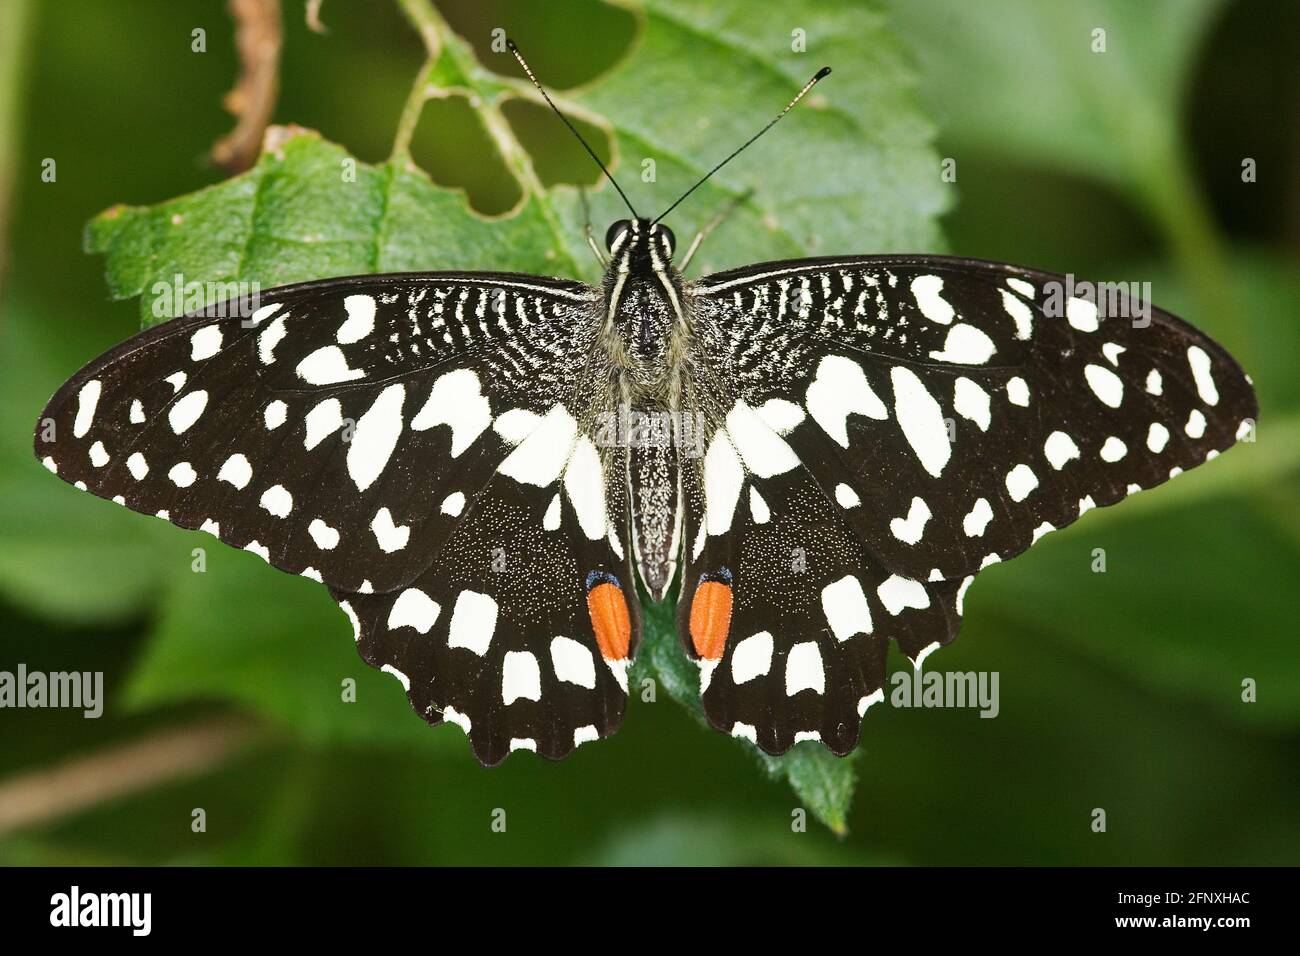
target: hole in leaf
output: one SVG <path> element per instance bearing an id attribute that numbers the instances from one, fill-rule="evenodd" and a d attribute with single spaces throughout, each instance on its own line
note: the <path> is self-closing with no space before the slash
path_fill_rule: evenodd
<path id="1" fill-rule="evenodd" d="M 522 189 L 494 144 L 480 117 L 464 96 L 453 95 L 428 100 L 425 104 L 411 143 L 412 159 L 439 185 L 466 190 L 471 208 L 483 215 L 491 216 L 505 214 L 521 200 Z"/>

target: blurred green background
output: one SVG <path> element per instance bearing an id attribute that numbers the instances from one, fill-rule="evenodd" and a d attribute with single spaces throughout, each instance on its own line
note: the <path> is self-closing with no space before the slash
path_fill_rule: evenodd
<path id="1" fill-rule="evenodd" d="M 104 258 L 82 253 L 83 225 L 112 203 L 154 204 L 224 180 L 205 154 L 233 124 L 220 101 L 239 71 L 232 23 L 222 2 L 0 2 L 0 407 L 0 670 L 104 670 L 108 689 L 105 716 L 90 721 L 71 711 L 0 711 L 0 863 L 516 863 L 1294 864 L 1300 860 L 1300 661 L 1294 600 L 1300 575 L 1300 121 L 1300 6 L 1285 0 L 794 3 L 775 11 L 741 3 L 443 0 L 440 20 L 494 70 L 518 75 L 490 51 L 491 29 L 504 25 L 609 156 L 634 200 L 660 207 L 782 105 L 779 92 L 750 96 L 749 77 L 786 91 L 825 61 L 836 69 L 818 101 L 780 127 L 672 221 L 682 241 L 728 197 L 752 186 L 756 195 L 700 253 L 706 269 L 792 252 L 950 251 L 1108 280 L 1151 281 L 1155 300 L 1222 340 L 1256 378 L 1262 409 L 1258 440 L 1175 482 L 1048 537 L 1022 559 L 986 570 L 968 594 L 962 636 L 927 668 L 1000 672 L 1001 714 L 875 707 L 865 723 L 846 835 L 790 825 L 804 799 L 661 692 L 653 705 L 633 699 L 622 731 L 556 765 L 522 754 L 490 772 L 474 763 L 457 729 L 427 727 L 410 712 L 396 683 L 357 660 L 346 622 L 319 586 L 280 574 L 253 558 L 75 491 L 47 475 L 30 454 L 31 426 L 49 394 L 84 362 L 140 328 L 139 302 L 109 300 Z M 430 99 L 410 140 L 414 174 L 463 191 L 476 216 L 520 215 L 487 224 L 457 206 L 467 228 L 509 238 L 537 210 L 553 210 L 568 243 L 471 265 L 595 273 L 583 251 L 574 184 L 596 184 L 593 168 L 552 116 L 518 99 L 500 108 L 532 162 L 525 170 L 498 152 L 479 103 L 457 96 Z M 407 16 L 419 2 L 326 0 L 323 35 L 309 30 L 297 0 L 285 0 L 277 122 L 309 126 L 366 163 L 385 163 L 425 51 Z M 469 257 L 455 230 L 433 222 L 426 241 L 396 248 L 391 261 L 431 269 Z M 592 194 L 598 236 L 616 210 L 606 187 Z M 644 156 L 657 157 L 660 183 L 640 181 Z M 207 572 L 191 573 L 191 548 L 207 547 Z M 359 701 L 340 702 L 339 681 L 356 678 Z M 1107 573 L 1090 571 L 1095 548 L 1107 551 Z M 1107 832 L 1092 832 L 1093 808 L 1106 809 Z M 806 31 L 807 54 L 791 51 L 793 30 Z M 205 809 L 206 832 L 191 831 L 192 809 Z M 202 27 L 207 52 L 191 51 L 191 30 Z M 44 159 L 57 160 L 57 181 L 41 181 Z M 943 159 L 955 159 L 956 182 L 940 178 Z M 1093 52 L 1094 28 L 1106 30 L 1106 52 Z M 1258 685 L 1257 701 L 1242 702 L 1244 680 Z M 506 832 L 491 829 L 495 809 L 506 811 Z"/>

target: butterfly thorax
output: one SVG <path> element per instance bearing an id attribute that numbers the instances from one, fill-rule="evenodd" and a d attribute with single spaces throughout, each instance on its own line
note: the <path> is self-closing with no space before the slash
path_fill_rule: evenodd
<path id="1" fill-rule="evenodd" d="M 674 574 L 680 534 L 680 469 L 677 446 L 680 359 L 686 347 L 687 324 L 681 310 L 684 297 L 681 275 L 671 264 L 672 232 L 644 220 L 630 220 L 610 228 L 610 259 L 604 279 L 605 343 L 620 380 L 621 414 L 626 424 L 619 432 L 625 447 L 631 506 L 632 540 L 637 565 L 647 589 L 657 598 L 662 597 Z"/>

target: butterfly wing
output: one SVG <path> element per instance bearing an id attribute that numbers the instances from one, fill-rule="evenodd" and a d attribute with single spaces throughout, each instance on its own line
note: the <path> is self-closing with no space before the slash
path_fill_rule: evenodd
<path id="1" fill-rule="evenodd" d="M 249 317 L 187 316 L 143 332 L 86 366 L 54 395 L 37 426 L 35 452 L 57 475 L 87 491 L 257 553 L 278 568 L 325 582 L 353 619 L 364 658 L 399 674 L 417 711 L 434 723 L 450 712 L 468 731 L 478 756 L 498 762 L 514 743 L 560 757 L 574 747 L 575 733 L 607 735 L 621 719 L 625 660 L 635 648 L 636 602 L 618 621 L 604 656 L 588 605 L 587 574 L 601 572 L 623 586 L 630 581 L 620 539 L 627 530 L 626 504 L 604 475 L 619 464 L 585 437 L 601 392 L 586 365 L 595 293 L 579 283 L 505 274 L 413 274 L 335 279 L 272 290 Z M 563 636 L 571 672 L 584 678 L 557 692 L 553 642 Z M 579 660 L 579 649 L 595 656 L 591 669 Z"/>
<path id="2" fill-rule="evenodd" d="M 689 301 L 705 355 L 696 366 L 716 369 L 701 390 L 724 394 L 710 418 L 720 424 L 700 465 L 685 544 L 690 550 L 678 614 L 684 634 L 707 631 L 709 579 L 728 569 L 731 623 L 724 640 L 687 643 L 711 673 L 704 704 L 716 726 L 749 735 L 753 726 L 763 749 L 779 753 L 802 735 L 817 735 L 840 754 L 856 744 L 860 711 L 884 680 L 883 640 L 893 636 L 913 659 L 955 637 L 964 589 L 980 567 L 1015 556 L 1044 534 L 1211 458 L 1250 431 L 1258 409 L 1249 380 L 1222 347 L 1175 317 L 1122 296 L 1071 295 L 1066 277 L 994 263 L 939 257 L 892 256 L 766 264 L 709 277 L 691 287 Z M 764 639 L 746 644 L 782 602 L 789 630 Z M 762 554 L 789 566 L 791 549 L 805 561 L 799 574 L 777 574 Z"/>

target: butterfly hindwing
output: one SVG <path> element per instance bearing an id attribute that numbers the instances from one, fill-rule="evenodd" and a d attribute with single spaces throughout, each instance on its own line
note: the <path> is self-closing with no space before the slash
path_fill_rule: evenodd
<path id="1" fill-rule="evenodd" d="M 610 481 L 610 495 L 589 499 L 569 494 L 585 469 L 620 475 L 617 455 L 607 464 L 579 453 L 571 455 L 564 474 L 545 488 L 547 504 L 540 511 L 531 487 L 499 472 L 469 506 L 432 566 L 399 592 L 368 594 L 333 593 L 353 621 L 360 652 L 367 661 L 401 680 L 416 711 L 432 723 L 444 720 L 460 724 L 480 761 L 493 766 L 515 749 L 531 749 L 555 760 L 564 757 L 579 744 L 611 734 L 620 725 L 627 696 L 627 669 L 639 641 L 640 613 L 625 548 L 627 517 L 622 481 Z M 581 512 L 607 503 L 609 527 L 597 530 Z"/>
<path id="2" fill-rule="evenodd" d="M 855 532 L 834 500 L 827 497 L 808 473 L 799 469 L 765 477 L 747 471 L 741 487 L 743 460 L 727 429 L 720 429 L 709 446 L 712 460 L 700 474 L 705 487 L 687 513 L 687 540 L 695 543 L 687 561 L 677 616 L 684 647 L 700 666 L 702 702 L 713 727 L 752 741 L 767 753 L 780 754 L 804 738 L 820 740 L 836 754 L 847 754 L 857 745 L 862 713 L 882 697 L 889 640 L 893 640 L 918 663 L 934 645 L 950 642 L 958 630 L 961 582 L 907 580 L 888 571 Z M 726 520 L 728 529 L 716 535 L 707 533 L 711 515 L 715 526 Z"/>
<path id="3" fill-rule="evenodd" d="M 621 597 L 632 580 L 621 552 L 629 521 L 621 483 L 605 476 L 621 462 L 586 436 L 603 394 L 583 378 L 594 292 L 578 283 L 501 274 L 454 276 L 422 274 L 360 277 L 272 289 L 249 319 L 187 316 L 143 332 L 85 367 L 52 398 L 37 428 L 36 453 L 52 471 L 80 488 L 257 553 L 280 569 L 324 581 L 354 619 L 366 660 L 402 673 L 417 710 L 436 723 L 444 706 L 475 720 L 470 739 L 482 760 L 496 762 L 515 744 L 560 757 L 580 741 L 611 733 L 622 714 L 620 675 L 636 646 L 636 604 Z M 601 582 L 616 582 L 623 616 L 610 617 L 618 600 Z M 579 679 L 555 690 L 557 669 Z M 546 699 L 534 700 L 533 663 Z M 473 656 L 457 639 L 491 651 Z M 595 655 L 593 669 L 580 659 L 583 650 Z"/>
<path id="4" fill-rule="evenodd" d="M 1068 525 L 1091 507 L 1108 505 L 1213 457 L 1251 429 L 1258 411 L 1252 387 L 1233 359 L 1212 340 L 1164 312 L 1120 319 L 1082 297 L 1051 298 L 1067 279 L 1005 265 L 939 257 L 875 257 L 759 265 L 701 280 L 688 290 L 705 355 L 696 364 L 719 370 L 709 388 L 719 426 L 697 471 L 699 491 L 688 503 L 687 563 L 678 618 L 685 634 L 700 602 L 698 590 L 727 568 L 732 617 L 703 701 L 715 726 L 749 734 L 743 714 L 756 714 L 755 733 L 762 748 L 779 753 L 804 734 L 817 733 L 837 752 L 858 733 L 847 704 L 877 689 L 883 677 L 882 636 L 894 637 L 913 660 L 956 635 L 961 595 L 979 568 L 1022 552 L 1043 534 Z M 824 675 L 823 692 L 785 700 L 790 648 L 815 642 Z M 765 641 L 741 643 L 763 631 L 773 636 L 771 669 L 740 684 L 727 677 L 733 655 L 766 660 Z M 842 646 L 827 641 L 855 618 L 872 623 Z M 805 570 L 787 571 L 793 548 Z M 767 625 L 784 619 L 786 634 Z"/>

